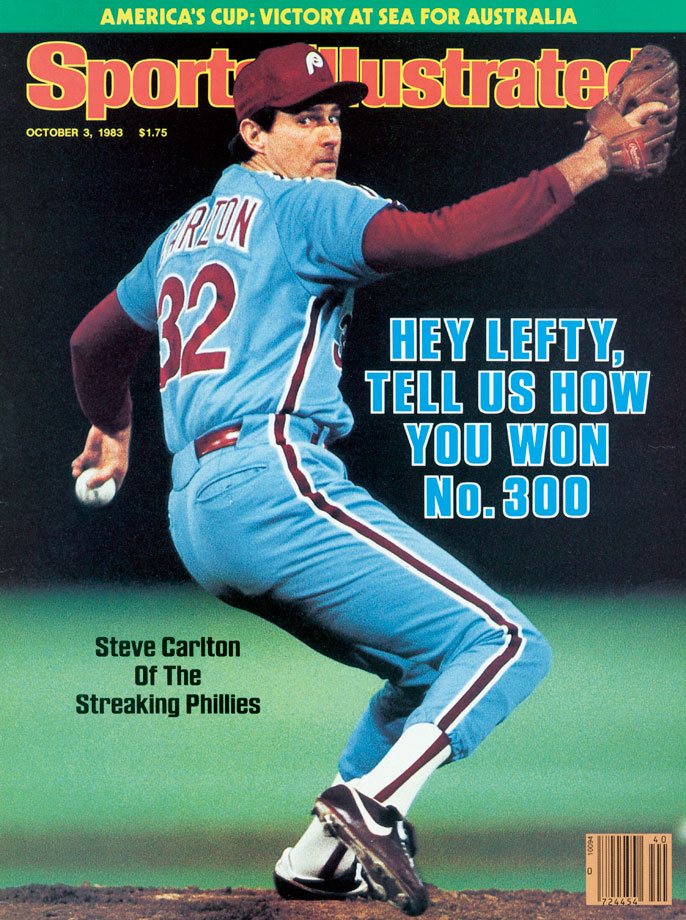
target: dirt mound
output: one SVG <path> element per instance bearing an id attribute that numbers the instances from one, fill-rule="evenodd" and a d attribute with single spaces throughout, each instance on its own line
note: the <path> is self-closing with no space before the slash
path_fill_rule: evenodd
<path id="1" fill-rule="evenodd" d="M 0 890 L 0 920 L 161 920 L 321 920 L 399 920 L 403 915 L 393 907 L 377 902 L 340 903 L 284 901 L 275 892 L 240 888 L 212 890 L 121 887 L 103 887 L 84 884 L 78 887 L 62 885 L 32 885 Z M 424 916 L 429 920 L 560 920 L 587 920 L 597 916 L 599 908 L 587 907 L 583 894 L 560 891 L 549 892 L 526 890 L 509 892 L 496 890 L 448 892 L 429 886 L 431 904 Z M 608 909 L 610 920 L 686 920 L 686 901 L 675 901 L 672 906 L 651 908 L 643 907 L 614 906 Z"/>

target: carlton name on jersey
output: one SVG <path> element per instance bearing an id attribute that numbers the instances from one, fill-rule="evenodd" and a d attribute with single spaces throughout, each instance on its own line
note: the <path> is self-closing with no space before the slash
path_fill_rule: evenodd
<path id="1" fill-rule="evenodd" d="M 160 266 L 176 254 L 206 247 L 211 244 L 222 244 L 243 252 L 248 250 L 251 226 L 262 201 L 251 196 L 234 195 L 228 198 L 224 197 L 215 199 L 214 203 L 202 201 L 171 226 L 164 241 L 160 258 Z"/>

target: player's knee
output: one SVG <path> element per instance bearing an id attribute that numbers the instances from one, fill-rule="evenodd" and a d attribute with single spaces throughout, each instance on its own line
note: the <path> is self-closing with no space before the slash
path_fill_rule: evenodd
<path id="1" fill-rule="evenodd" d="M 534 685 L 542 680 L 549 670 L 552 662 L 552 649 L 546 638 L 536 628 L 532 627 L 526 631 L 524 648 L 522 657 L 529 669 Z"/>
<path id="2" fill-rule="evenodd" d="M 522 647 L 518 659 L 519 667 L 527 670 L 532 688 L 544 678 L 549 670 L 552 662 L 552 648 L 545 637 L 511 601 L 504 600 L 503 607 L 504 612 L 512 624 L 517 624 L 516 628 Z"/>

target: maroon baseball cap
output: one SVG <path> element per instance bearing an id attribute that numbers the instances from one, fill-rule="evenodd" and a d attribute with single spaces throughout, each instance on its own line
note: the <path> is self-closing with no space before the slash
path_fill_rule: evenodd
<path id="1" fill-rule="evenodd" d="M 233 91 L 235 111 L 238 123 L 267 106 L 282 109 L 305 102 L 315 102 L 320 96 L 344 106 L 356 104 L 367 96 L 368 88 L 364 83 L 350 81 L 336 82 L 323 56 L 314 48 L 306 43 L 294 43 L 288 45 L 270 48 L 260 53 L 256 59 L 242 69 L 236 79 Z"/>

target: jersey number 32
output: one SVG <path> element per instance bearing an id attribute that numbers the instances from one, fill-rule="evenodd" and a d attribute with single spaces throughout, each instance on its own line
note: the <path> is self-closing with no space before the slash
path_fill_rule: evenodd
<path id="1" fill-rule="evenodd" d="M 168 382 L 178 375 L 182 378 L 191 374 L 208 371 L 223 370 L 226 364 L 228 349 L 202 351 L 202 346 L 230 316 L 236 300 L 236 286 L 233 276 L 224 265 L 215 262 L 206 264 L 198 270 L 187 293 L 184 281 L 178 275 L 170 275 L 165 279 L 160 292 L 157 309 L 161 343 L 167 341 L 168 355 L 160 369 L 160 389 L 164 389 Z M 206 285 L 210 285 L 214 292 L 213 303 L 201 321 L 196 324 L 184 335 L 179 325 L 183 311 L 191 311 L 197 308 L 201 291 Z M 162 318 L 167 300 L 169 308 L 166 318 Z"/>

